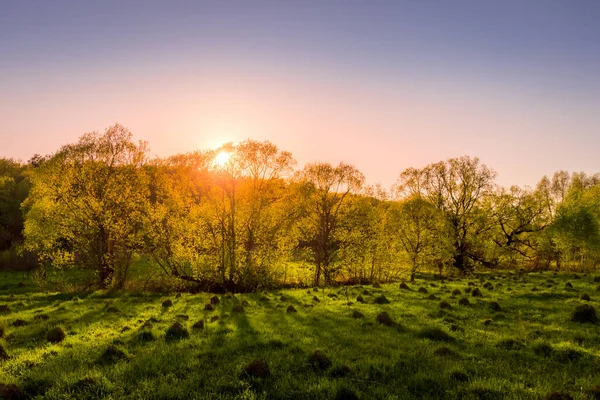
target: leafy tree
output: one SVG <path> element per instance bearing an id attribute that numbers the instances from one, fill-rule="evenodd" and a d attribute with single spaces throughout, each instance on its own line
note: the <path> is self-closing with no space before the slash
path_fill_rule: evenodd
<path id="1" fill-rule="evenodd" d="M 459 158 L 453 158 L 446 161 L 429 165 L 420 170 L 412 168 L 405 170 L 401 175 L 397 184 L 397 191 L 404 196 L 418 196 L 432 204 L 444 215 L 452 230 L 453 247 L 454 251 L 452 265 L 459 270 L 463 271 L 469 268 L 473 268 L 475 262 L 487 265 L 492 265 L 486 258 L 484 244 L 484 235 L 491 227 L 489 216 L 484 207 L 483 201 L 492 192 L 496 173 L 485 165 L 480 163 L 479 159 L 464 156 Z"/>
<path id="2" fill-rule="evenodd" d="M 124 284 L 134 249 L 139 248 L 145 201 L 147 197 L 147 182 L 142 166 L 145 160 L 146 143 L 133 143 L 131 133 L 119 124 L 107 128 L 103 134 L 96 132 L 84 134 L 76 143 L 63 146 L 59 151 L 32 172 L 32 190 L 25 204 L 25 235 L 27 248 L 36 251 L 42 260 L 49 262 L 58 267 L 82 266 L 95 270 L 100 286 L 105 287 L 112 285 L 116 274 L 120 285 Z"/>
<path id="3" fill-rule="evenodd" d="M 2 158 L 0 161 L 0 251 L 8 249 L 18 244 L 22 241 L 23 218 L 20 208 L 20 204 L 24 201 L 28 194 L 29 190 L 29 182 L 27 178 L 27 171 L 25 166 L 15 160 Z"/>
<path id="4" fill-rule="evenodd" d="M 304 217 L 300 225 L 301 237 L 300 246 L 310 250 L 312 261 L 315 266 L 314 284 L 319 285 L 322 274 L 328 284 L 332 282 L 338 270 L 337 262 L 338 252 L 340 248 L 340 224 L 350 193 L 357 193 L 364 183 L 364 176 L 353 166 L 342 163 L 335 167 L 327 163 L 312 163 L 306 165 L 304 169 L 298 174 L 303 202 Z"/>
<path id="5" fill-rule="evenodd" d="M 587 177 L 584 173 L 573 174 L 572 183 L 564 199 L 557 208 L 556 217 L 552 225 L 552 231 L 563 256 L 568 259 L 565 261 L 577 260 L 581 268 L 585 268 L 587 259 L 594 264 L 600 257 L 600 185 L 597 181 L 595 176 Z"/>
<path id="6" fill-rule="evenodd" d="M 539 234 L 549 226 L 551 222 L 550 208 L 548 204 L 550 200 L 540 189 L 533 191 L 514 186 L 507 190 L 501 187 L 493 196 L 492 214 L 496 224 L 496 231 L 492 238 L 502 254 L 503 261 L 515 266 L 524 261 L 532 261 L 537 254 Z"/>
<path id="7" fill-rule="evenodd" d="M 200 284 L 218 281 L 214 268 L 217 256 L 211 251 L 209 234 L 205 229 L 202 206 L 208 201 L 208 192 L 210 188 L 210 170 L 215 154 L 209 151 L 176 155 L 163 159 L 155 159 L 146 168 L 150 183 L 150 194 L 145 212 L 144 227 L 144 251 L 150 255 L 153 262 L 168 276 L 185 281 Z"/>
<path id="8" fill-rule="evenodd" d="M 450 231 L 443 214 L 430 203 L 417 195 L 391 206 L 388 212 L 388 228 L 408 256 L 410 263 L 410 280 L 414 283 L 416 271 L 424 265 L 435 265 L 439 268 L 446 264 L 451 252 L 451 244 L 448 239 Z"/>

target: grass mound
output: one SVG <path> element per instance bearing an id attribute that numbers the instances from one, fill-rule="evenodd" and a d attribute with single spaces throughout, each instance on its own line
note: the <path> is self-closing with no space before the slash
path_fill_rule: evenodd
<path id="1" fill-rule="evenodd" d="M 452 308 L 450 304 L 446 301 L 443 301 L 439 303 L 439 308 L 442 309 L 450 309 Z"/>
<path id="2" fill-rule="evenodd" d="M 393 321 L 387 312 L 381 312 L 381 313 L 377 315 L 376 320 L 378 323 L 386 326 L 390 326 L 393 325 Z"/>
<path id="3" fill-rule="evenodd" d="M 220 300 L 218 296 L 215 295 L 210 298 L 210 302 L 211 304 L 216 305 L 220 303 Z"/>
<path id="4" fill-rule="evenodd" d="M 586 301 L 591 301 L 591 299 L 589 295 L 584 293 L 580 298 L 581 300 Z"/>
<path id="5" fill-rule="evenodd" d="M 204 310 L 208 311 L 212 311 L 214 310 L 214 306 L 211 303 L 207 303 L 206 305 L 205 303 Z"/>
<path id="6" fill-rule="evenodd" d="M 373 288 L 377 288 L 377 289 L 381 288 L 381 284 L 380 286 L 379 282 L 375 281 L 376 282 L 373 282 L 372 286 Z"/>
<path id="7" fill-rule="evenodd" d="M 28 322 L 22 319 L 16 319 L 11 325 L 14 327 L 23 327 L 28 325 Z"/>
<path id="8" fill-rule="evenodd" d="M 505 339 L 500 341 L 494 346 L 496 347 L 503 350 L 509 350 L 516 351 L 521 350 L 525 348 L 524 344 L 516 340 L 512 339 Z"/>
<path id="9" fill-rule="evenodd" d="M 553 392 L 548 394 L 544 399 L 545 400 L 573 400 L 573 397 L 567 393 L 562 391 L 560 392 Z"/>
<path id="10" fill-rule="evenodd" d="M 125 352 L 114 345 L 110 345 L 104 352 L 97 361 L 100 364 L 113 364 L 123 360 L 128 360 L 128 356 Z"/>
<path id="11" fill-rule="evenodd" d="M 162 302 L 162 307 L 164 308 L 168 308 L 173 306 L 173 302 L 169 299 L 167 299 Z"/>
<path id="12" fill-rule="evenodd" d="M 461 371 L 454 371 L 448 376 L 451 381 L 463 383 L 469 381 L 470 379 L 469 375 Z"/>
<path id="13" fill-rule="evenodd" d="M 402 282 L 399 286 L 400 289 L 405 290 L 410 290 L 410 287 L 404 282 Z"/>
<path id="14" fill-rule="evenodd" d="M 358 295 L 356 299 L 356 301 L 360 303 L 364 303 L 365 301 L 363 297 L 361 296 L 363 295 Z"/>
<path id="15" fill-rule="evenodd" d="M 179 322 L 175 322 L 167 329 L 165 337 L 166 340 L 177 340 L 184 339 L 189 337 L 189 333 L 185 327 L 180 323 Z"/>
<path id="16" fill-rule="evenodd" d="M 447 333 L 441 329 L 436 327 L 430 328 L 425 328 L 421 330 L 416 334 L 418 338 L 428 339 L 434 341 L 438 341 L 453 342 L 455 339 Z"/>
<path id="17" fill-rule="evenodd" d="M 13 384 L 6 384 L 0 383 L 0 399 L 9 400 L 26 400 L 28 397 L 20 388 Z"/>
<path id="18" fill-rule="evenodd" d="M 420 293 L 427 294 L 428 292 L 428 290 L 427 289 L 423 287 L 419 287 L 418 292 Z"/>
<path id="19" fill-rule="evenodd" d="M 254 378 L 268 378 L 271 374 L 268 364 L 263 358 L 258 358 L 253 360 L 244 367 L 242 374 L 244 376 Z"/>
<path id="20" fill-rule="evenodd" d="M 46 336 L 46 340 L 49 342 L 54 344 L 62 342 L 65 339 L 66 335 L 64 331 L 61 327 L 56 327 L 47 332 Z"/>
<path id="21" fill-rule="evenodd" d="M 5 305 L 0 305 L 0 313 L 10 313 L 11 311 L 10 307 L 9 306 L 4 304 Z"/>
<path id="22" fill-rule="evenodd" d="M 328 376 L 332 378 L 341 378 L 350 375 L 351 371 L 349 367 L 346 365 L 336 365 L 331 368 L 328 373 Z"/>
<path id="23" fill-rule="evenodd" d="M 288 313 L 296 313 L 297 311 L 297 310 L 294 306 L 290 304 L 287 308 L 286 311 Z"/>
<path id="24" fill-rule="evenodd" d="M 328 369 L 332 364 L 331 360 L 328 357 L 324 352 L 320 350 L 315 350 L 308 358 L 308 363 L 314 368 L 312 369 L 324 370 Z"/>
<path id="25" fill-rule="evenodd" d="M 434 350 L 433 354 L 436 356 L 440 357 L 455 358 L 460 358 L 458 354 L 453 350 L 449 348 L 444 346 L 445 347 L 440 347 L 435 350 Z"/>
<path id="26" fill-rule="evenodd" d="M 499 312 L 503 310 L 502 309 L 498 302 L 494 301 L 493 301 L 489 303 L 489 309 L 495 312 Z"/>
<path id="27" fill-rule="evenodd" d="M 481 297 L 483 296 L 482 293 L 479 288 L 474 288 L 471 293 L 472 297 Z"/>
<path id="28" fill-rule="evenodd" d="M 138 341 L 143 342 L 150 342 L 155 340 L 156 338 L 152 331 L 143 331 L 139 333 L 137 337 Z"/>
<path id="29" fill-rule="evenodd" d="M 2 345 L 0 345 L 0 361 L 4 361 L 10 359 L 10 357 Z"/>
<path id="30" fill-rule="evenodd" d="M 374 303 L 377 304 L 388 304 L 391 302 L 385 297 L 386 296 L 382 294 L 374 299 Z"/>
<path id="31" fill-rule="evenodd" d="M 346 387 L 342 387 L 337 390 L 335 395 L 333 399 L 336 400 L 358 400 L 359 398 L 352 390 Z"/>
<path id="32" fill-rule="evenodd" d="M 313 296 L 312 300 L 315 302 L 318 302 L 316 303 L 320 302 L 320 300 L 317 296 Z M 358 299 L 357 300 L 358 302 Z"/>
<path id="33" fill-rule="evenodd" d="M 469 306 L 471 304 L 468 298 L 461 298 L 458 302 L 459 305 L 462 306 Z"/>
<path id="34" fill-rule="evenodd" d="M 356 310 L 353 310 L 352 314 L 352 318 L 359 319 L 364 318 L 364 314 Z"/>
<path id="35" fill-rule="evenodd" d="M 537 345 L 533 348 L 533 350 L 534 354 L 541 357 L 551 357 L 553 354 L 554 350 L 551 345 L 550 345 L 546 343 L 542 343 Z"/>
<path id="36" fill-rule="evenodd" d="M 204 329 L 204 321 L 202 320 L 200 320 L 198 321 L 192 325 L 192 329 L 196 330 L 200 330 Z"/>
<path id="37" fill-rule="evenodd" d="M 239 305 L 234 306 L 232 310 L 235 313 L 244 313 L 244 309 L 242 305 L 241 304 L 237 304 Z"/>
<path id="38" fill-rule="evenodd" d="M 585 304 L 577 307 L 573 313 L 571 320 L 574 322 L 583 323 L 587 323 L 598 324 L 598 319 L 594 307 L 589 305 Z"/>
<path id="39" fill-rule="evenodd" d="M 451 293 L 452 296 L 458 296 L 462 295 L 462 292 L 458 289 L 454 289 Z"/>

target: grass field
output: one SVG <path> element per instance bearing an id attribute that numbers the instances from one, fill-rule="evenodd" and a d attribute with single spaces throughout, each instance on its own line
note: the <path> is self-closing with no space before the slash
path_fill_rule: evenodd
<path id="1" fill-rule="evenodd" d="M 205 305 L 211 303 L 212 294 L 155 295 L 99 292 L 70 294 L 39 292 L 22 274 L 0 274 L 0 346 L 0 397 L 51 399 L 234 399 L 453 399 L 575 399 L 600 398 L 600 331 L 597 324 L 572 322 L 573 310 L 585 303 L 595 307 L 600 296 L 593 276 L 568 274 L 505 272 L 444 281 L 421 279 L 404 290 L 397 284 L 327 288 L 319 290 L 285 290 L 268 293 L 220 295 L 211 312 Z M 49 343 L 47 333 L 58 326 L 67 334 L 62 342 Z M 478 288 L 482 298 L 466 292 Z M 471 305 L 458 305 L 464 297 Z M 586 293 L 592 300 L 580 299 Z M 298 312 L 287 312 L 292 305 Z M 360 294 L 365 303 L 356 301 Z"/>

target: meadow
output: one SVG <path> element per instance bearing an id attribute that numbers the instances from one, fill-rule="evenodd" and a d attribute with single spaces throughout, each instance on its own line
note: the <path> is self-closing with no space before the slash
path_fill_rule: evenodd
<path id="1" fill-rule="evenodd" d="M 600 279 L 588 274 L 502 271 L 444 280 L 421 274 L 415 283 L 293 289 L 249 294 L 169 293 L 157 294 L 105 291 L 74 293 L 39 291 L 24 273 L 1 273 L 0 282 L 0 398 L 71 399 L 547 399 L 600 399 L 600 335 L 592 316 L 583 312 L 581 322 L 573 320 L 575 310 L 583 305 L 598 306 Z"/>

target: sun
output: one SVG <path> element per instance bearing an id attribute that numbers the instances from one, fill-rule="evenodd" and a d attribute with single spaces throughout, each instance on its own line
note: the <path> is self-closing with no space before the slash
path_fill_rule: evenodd
<path id="1" fill-rule="evenodd" d="M 231 156 L 231 154 L 225 151 L 221 151 L 216 155 L 215 160 L 216 165 L 220 167 L 224 167 L 228 162 Z"/>

